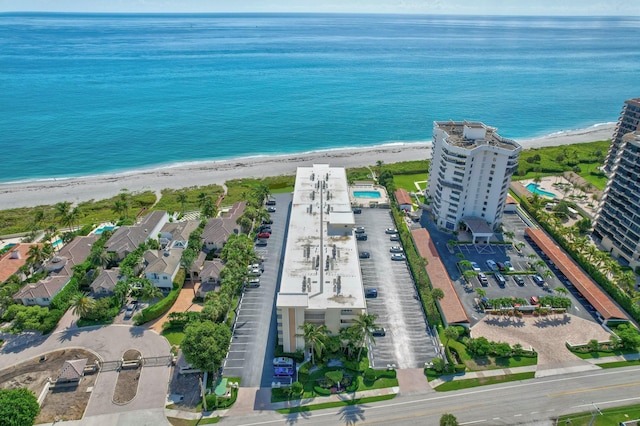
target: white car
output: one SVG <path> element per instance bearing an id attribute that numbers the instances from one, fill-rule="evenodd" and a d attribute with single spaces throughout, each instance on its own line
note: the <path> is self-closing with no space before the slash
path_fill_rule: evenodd
<path id="1" fill-rule="evenodd" d="M 397 229 L 393 228 L 387 228 L 385 231 L 386 234 L 396 234 L 398 233 Z"/>
<path id="2" fill-rule="evenodd" d="M 506 261 L 503 263 L 506 270 L 509 271 L 514 271 L 515 269 L 511 263 L 510 261 Z"/>
<path id="3" fill-rule="evenodd" d="M 262 272 L 259 268 L 254 268 L 249 271 L 249 275 L 255 276 L 259 276 L 263 273 Z"/>
<path id="4" fill-rule="evenodd" d="M 403 254 L 395 253 L 391 255 L 391 260 L 398 261 L 402 261 L 406 260 L 406 256 Z"/>
<path id="5" fill-rule="evenodd" d="M 481 268 L 479 266 L 476 262 L 471 262 L 472 269 L 477 272 L 481 272 Z"/>
<path id="6" fill-rule="evenodd" d="M 403 253 L 403 251 L 402 247 L 398 246 L 393 246 L 390 248 L 390 252 L 393 253 Z"/>
<path id="7" fill-rule="evenodd" d="M 247 287 L 252 288 L 256 288 L 260 286 L 260 279 L 258 278 L 253 278 L 247 283 Z"/>

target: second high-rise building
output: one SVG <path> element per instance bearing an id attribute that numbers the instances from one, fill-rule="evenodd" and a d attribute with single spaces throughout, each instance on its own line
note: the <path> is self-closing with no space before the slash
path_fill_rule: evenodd
<path id="1" fill-rule="evenodd" d="M 480 122 L 454 121 L 434 122 L 433 139 L 433 152 L 429 172 L 428 192 L 433 217 L 439 227 L 451 231 L 458 230 L 462 223 L 469 226 L 471 222 L 488 228 L 485 233 L 495 230 L 501 221 L 511 177 L 518 167 L 518 157 L 522 147 L 514 141 L 500 136 L 495 128 L 487 126 Z"/>

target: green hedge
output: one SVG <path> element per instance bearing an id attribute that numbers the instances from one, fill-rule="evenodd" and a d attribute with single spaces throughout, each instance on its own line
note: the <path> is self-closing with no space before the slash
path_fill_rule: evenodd
<path id="1" fill-rule="evenodd" d="M 174 288 L 166 297 L 155 304 L 144 309 L 134 317 L 134 322 L 136 325 L 140 325 L 152 320 L 156 319 L 168 312 L 177 299 L 184 283 L 185 275 L 184 271 L 181 269 L 177 275 L 174 283 Z"/>
<path id="2" fill-rule="evenodd" d="M 326 389 L 316 385 L 313 388 L 315 393 L 320 396 L 327 396 L 331 395 L 331 391 L 330 389 Z"/>

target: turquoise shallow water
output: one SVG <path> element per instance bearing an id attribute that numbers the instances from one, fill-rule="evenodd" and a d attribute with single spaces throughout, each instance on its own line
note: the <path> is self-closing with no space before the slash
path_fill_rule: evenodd
<path id="1" fill-rule="evenodd" d="M 624 100 L 639 95 L 640 79 L 640 20 L 636 18 L 537 18 L 370 15 L 124 15 L 0 14 L 0 133 L 3 143 L 1 182 L 115 172 L 193 161 L 300 152 L 397 142 L 430 140 L 433 120 L 480 120 L 497 127 L 503 136 L 513 138 L 533 137 L 617 120 Z"/>

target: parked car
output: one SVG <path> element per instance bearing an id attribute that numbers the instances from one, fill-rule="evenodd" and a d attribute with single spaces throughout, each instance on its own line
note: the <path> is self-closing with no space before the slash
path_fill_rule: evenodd
<path id="1" fill-rule="evenodd" d="M 365 251 L 359 253 L 359 258 L 364 259 L 370 258 L 370 253 Z"/>
<path id="2" fill-rule="evenodd" d="M 503 263 L 498 261 L 499 262 L 496 262 L 498 270 L 503 271 L 505 270 L 505 267 Z"/>
<path id="3" fill-rule="evenodd" d="M 277 366 L 279 367 L 274 367 L 274 376 L 279 377 L 289 377 L 293 376 L 294 372 L 294 371 L 293 367 L 283 367 Z"/>
<path id="4" fill-rule="evenodd" d="M 266 232 L 262 232 L 258 234 L 257 233 L 257 237 L 262 239 L 266 239 L 270 238 L 270 233 Z"/>
<path id="5" fill-rule="evenodd" d="M 506 280 L 504 276 L 498 272 L 497 271 L 494 275 L 495 278 L 498 283 L 501 287 L 506 285 Z"/>
<path id="6" fill-rule="evenodd" d="M 399 246 L 393 246 L 390 248 L 390 252 L 393 253 L 403 253 L 403 248 Z"/>
<path id="7" fill-rule="evenodd" d="M 255 244 L 256 246 L 261 247 L 267 246 L 268 243 L 266 239 L 258 239 Z"/>
<path id="8" fill-rule="evenodd" d="M 488 284 L 488 280 L 485 274 L 481 272 L 479 273 L 478 274 L 478 279 L 482 286 L 487 286 Z"/>
<path id="9" fill-rule="evenodd" d="M 276 204 L 276 200 L 274 199 L 268 199 L 265 204 L 268 206 L 275 206 Z"/>
<path id="10" fill-rule="evenodd" d="M 250 280 L 249 280 L 247 284 L 247 287 L 252 288 L 256 288 L 260 286 L 260 279 L 258 278 L 254 278 Z"/>
<path id="11" fill-rule="evenodd" d="M 487 266 L 491 269 L 490 270 L 494 271 L 498 270 L 498 269 L 497 265 L 495 261 L 491 259 L 488 259 L 486 262 Z"/>
<path id="12" fill-rule="evenodd" d="M 530 304 L 533 305 L 537 305 L 539 304 L 539 300 L 537 296 L 531 296 L 530 299 Z"/>
<path id="13" fill-rule="evenodd" d="M 382 337 L 386 335 L 386 331 L 384 328 L 380 327 L 381 328 L 376 328 L 372 330 L 371 331 L 371 335 L 375 337 Z"/>
<path id="14" fill-rule="evenodd" d="M 393 228 L 387 228 L 385 231 L 386 234 L 396 234 L 398 233 L 397 229 Z"/>
<path id="15" fill-rule="evenodd" d="M 536 274 L 532 276 L 532 280 L 535 281 L 533 282 L 539 286 L 543 286 L 545 282 L 543 278 L 538 274 Z"/>
<path id="16" fill-rule="evenodd" d="M 267 225 L 263 225 L 258 228 L 257 231 L 259 233 L 265 232 L 271 234 L 272 232 L 271 227 Z"/>
<path id="17" fill-rule="evenodd" d="M 365 297 L 368 298 L 377 298 L 378 294 L 377 289 L 373 288 L 367 288 L 369 289 L 365 289 Z"/>
<path id="18" fill-rule="evenodd" d="M 356 234 L 356 239 L 360 241 L 367 241 L 368 238 L 366 234 L 360 233 L 358 234 Z"/>
<path id="19" fill-rule="evenodd" d="M 267 207 L 267 212 L 272 213 L 276 212 L 276 208 L 272 206 L 268 206 L 270 207 Z"/>
<path id="20" fill-rule="evenodd" d="M 269 218 L 270 219 L 263 219 L 262 222 L 263 225 L 269 225 L 273 224 L 273 220 Z"/>
<path id="21" fill-rule="evenodd" d="M 391 260 L 398 261 L 402 261 L 406 260 L 406 256 L 403 254 L 397 253 L 393 253 L 391 256 Z"/>
<path id="22" fill-rule="evenodd" d="M 361 226 L 354 228 L 354 232 L 358 234 L 366 233 L 365 232 L 365 228 Z"/>
<path id="23" fill-rule="evenodd" d="M 293 367 L 294 365 L 294 361 L 292 358 L 284 357 L 277 357 L 273 359 L 273 366 L 276 367 Z"/>
<path id="24" fill-rule="evenodd" d="M 124 318 L 127 319 L 132 317 L 135 310 L 136 310 L 137 307 L 138 306 L 132 303 L 129 303 L 126 307 Z"/>
<path id="25" fill-rule="evenodd" d="M 524 286 L 525 284 L 525 283 L 522 277 L 518 275 L 514 275 L 513 278 L 517 285 L 518 284 L 520 286 Z"/>
<path id="26" fill-rule="evenodd" d="M 260 269 L 263 273 L 264 271 L 264 265 L 261 263 L 255 263 L 251 265 L 249 265 L 248 269 Z"/>
<path id="27" fill-rule="evenodd" d="M 504 270 L 509 271 L 514 271 L 515 269 L 511 263 L 511 262 L 507 260 L 503 263 L 504 267 Z"/>
<path id="28" fill-rule="evenodd" d="M 263 273 L 262 272 L 259 268 L 253 268 L 249 270 L 248 274 L 252 276 L 259 276 Z"/>
<path id="29" fill-rule="evenodd" d="M 480 273 L 481 269 L 477 263 L 472 261 L 471 263 L 470 261 L 473 270 Z"/>
<path id="30" fill-rule="evenodd" d="M 398 234 L 394 234 L 390 235 L 390 241 L 400 241 L 400 238 Z"/>
<path id="31" fill-rule="evenodd" d="M 360 214 L 362 213 L 362 209 L 360 208 L 354 208 L 353 211 L 354 214 Z"/>

